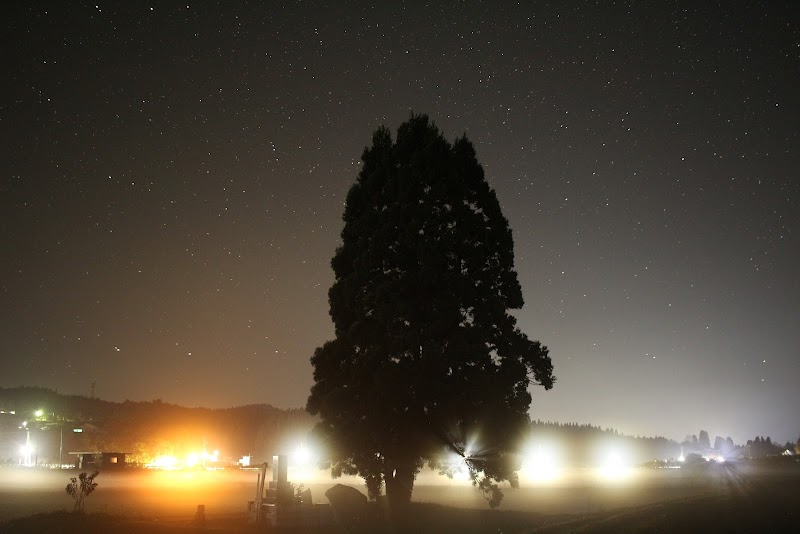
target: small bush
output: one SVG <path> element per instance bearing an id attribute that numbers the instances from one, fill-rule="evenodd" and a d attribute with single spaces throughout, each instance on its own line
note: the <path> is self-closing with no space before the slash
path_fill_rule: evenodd
<path id="1" fill-rule="evenodd" d="M 74 498 L 75 502 L 73 512 L 83 512 L 85 498 L 93 492 L 99 484 L 94 481 L 95 477 L 99 475 L 99 471 L 95 471 L 90 475 L 84 472 L 80 474 L 77 478 L 71 478 L 71 482 L 67 485 L 65 490 L 67 494 Z"/>

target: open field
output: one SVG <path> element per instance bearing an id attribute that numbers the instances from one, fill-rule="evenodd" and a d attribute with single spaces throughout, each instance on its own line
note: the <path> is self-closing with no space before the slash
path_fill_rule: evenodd
<path id="1" fill-rule="evenodd" d="M 500 511 L 491 511 L 476 490 L 467 484 L 428 473 L 421 474 L 414 491 L 414 504 L 402 523 L 402 530 L 411 529 L 421 532 L 461 531 L 476 532 L 595 532 L 694 530 L 698 528 L 732 531 L 776 529 L 799 522 L 800 464 L 791 461 L 759 463 L 730 463 L 695 469 L 634 470 L 626 477 L 615 480 L 602 480 L 589 470 L 575 470 L 549 484 L 524 482 L 519 490 L 507 489 Z M 101 532 L 110 528 L 120 532 L 165 532 L 186 529 L 199 503 L 206 506 L 207 530 L 247 532 L 246 503 L 254 498 L 256 479 L 255 471 L 131 471 L 100 473 L 97 491 L 87 499 L 86 511 L 95 515 L 96 528 L 77 522 L 75 530 Z M 70 510 L 72 502 L 63 489 L 75 472 L 1 469 L 0 521 L 29 517 L 23 522 L 0 523 L 0 532 L 34 532 L 48 527 L 33 526 L 31 515 Z M 302 481 L 317 503 L 327 503 L 323 492 L 339 481 L 364 490 L 358 479 L 333 480 L 317 475 Z M 73 520 L 71 514 L 39 518 L 67 526 Z M 31 529 L 23 530 L 26 520 Z"/>

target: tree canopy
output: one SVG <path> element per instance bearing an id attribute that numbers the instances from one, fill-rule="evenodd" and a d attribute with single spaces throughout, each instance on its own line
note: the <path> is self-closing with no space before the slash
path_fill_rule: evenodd
<path id="1" fill-rule="evenodd" d="M 385 488 L 391 502 L 408 502 L 416 475 L 426 462 L 446 473 L 465 468 L 495 507 L 502 496 L 495 483 L 503 479 L 515 484 L 519 460 L 517 452 L 529 424 L 530 384 L 551 388 L 554 381 L 548 348 L 522 334 L 509 310 L 523 307 L 523 297 L 515 270 L 512 233 L 494 191 L 489 187 L 473 146 L 464 135 L 450 144 L 426 115 L 414 115 L 399 127 L 395 142 L 387 128 L 379 127 L 362 156 L 363 166 L 347 196 L 341 242 L 331 262 L 336 279 L 329 291 L 330 312 L 335 328 L 335 338 L 316 349 L 312 359 L 315 380 L 307 404 L 307 411 L 322 418 L 315 430 L 332 457 L 334 474 L 362 475 L 373 499 Z"/>

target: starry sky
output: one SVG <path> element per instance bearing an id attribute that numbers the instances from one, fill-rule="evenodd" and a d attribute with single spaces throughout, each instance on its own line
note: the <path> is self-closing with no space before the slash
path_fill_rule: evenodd
<path id="1" fill-rule="evenodd" d="M 413 111 L 428 114 L 449 140 L 467 133 L 514 232 L 516 266 L 527 305 L 516 313 L 521 329 L 550 348 L 557 380 L 554 390 L 533 389 L 532 418 L 589 423 L 630 433 L 681 439 L 702 429 L 742 442 L 760 434 L 781 442 L 796 439 L 800 429 L 795 407 L 800 389 L 800 242 L 800 152 L 798 90 L 800 86 L 800 12 L 793 2 L 415 2 L 187 2 L 19 2 L 3 18 L 0 184 L 0 386 L 40 385 L 70 394 L 91 395 L 113 401 L 157 399 L 189 406 L 223 407 L 264 402 L 281 407 L 303 407 L 313 380 L 309 360 L 315 348 L 334 335 L 326 304 L 346 193 L 358 175 L 361 154 L 378 125 L 396 129 Z"/>

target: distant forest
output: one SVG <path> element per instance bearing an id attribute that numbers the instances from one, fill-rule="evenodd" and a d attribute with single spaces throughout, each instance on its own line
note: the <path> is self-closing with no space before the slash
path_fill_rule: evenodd
<path id="1" fill-rule="evenodd" d="M 610 450 L 618 451 L 633 463 L 642 464 L 656 460 L 677 460 L 682 456 L 710 457 L 721 456 L 729 459 L 741 457 L 757 457 L 778 455 L 787 450 L 800 454 L 800 437 L 797 443 L 773 444 L 770 438 L 758 436 L 744 444 L 735 444 L 730 437 L 716 436 L 712 443 L 706 430 L 700 430 L 698 435 L 688 435 L 680 442 L 659 436 L 651 437 L 624 435 L 613 429 L 605 429 L 587 424 L 547 422 L 537 420 L 532 422 L 530 441 L 533 447 L 554 447 L 561 451 L 563 463 L 579 466 L 596 464 L 601 458 L 597 458 Z"/>
<path id="2" fill-rule="evenodd" d="M 530 442 L 534 448 L 542 447 L 561 451 L 561 461 L 566 464 L 581 466 L 594 465 L 606 451 L 613 450 L 618 451 L 635 463 L 642 463 L 655 459 L 677 459 L 681 453 L 681 443 L 662 437 L 645 437 L 624 435 L 613 429 L 606 429 L 588 424 L 546 422 L 538 420 L 532 422 Z"/>
<path id="3" fill-rule="evenodd" d="M 113 402 L 82 396 L 64 395 L 52 390 L 38 387 L 0 388 L 0 463 L 16 463 L 19 459 L 18 449 L 29 438 L 37 447 L 37 464 L 56 463 L 61 453 L 65 461 L 75 460 L 67 453 L 85 451 L 127 452 L 129 462 L 145 464 L 162 455 L 182 456 L 190 452 L 219 450 L 225 463 L 236 463 L 241 456 L 251 455 L 253 464 L 270 461 L 272 455 L 289 453 L 306 440 L 317 419 L 302 409 L 280 409 L 267 404 L 252 405 L 222 409 L 190 408 L 166 403 L 159 399 L 147 402 Z M 526 447 L 535 451 L 536 447 L 554 448 L 559 451 L 564 463 L 578 466 L 595 464 L 598 455 L 611 448 L 621 451 L 634 463 L 643 463 L 658 459 L 676 459 L 681 455 L 767 456 L 798 449 L 797 443 L 774 444 L 769 437 L 758 436 L 744 444 L 734 444 L 731 439 L 718 436 L 712 441 L 704 430 L 679 442 L 662 437 L 626 436 L 615 430 L 585 424 L 546 422 L 536 419 L 531 425 Z M 21 428 L 23 420 L 28 422 L 27 429 Z"/>
<path id="4" fill-rule="evenodd" d="M 0 460 L 5 461 L 16 454 L 15 444 L 26 440 L 25 430 L 18 428 L 23 420 L 27 420 L 33 442 L 40 444 L 38 451 L 39 463 L 56 463 L 59 452 L 98 451 L 129 453 L 128 460 L 133 463 L 146 463 L 161 455 L 183 456 L 189 452 L 218 450 L 226 462 L 234 463 L 244 455 L 251 455 L 253 463 L 270 461 L 273 454 L 286 453 L 304 440 L 317 420 L 301 409 L 280 409 L 267 404 L 252 405 L 222 409 L 190 408 L 166 403 L 159 399 L 148 402 L 113 402 L 82 396 L 64 395 L 48 389 L 33 387 L 0 389 L 0 430 Z M 42 416 L 35 417 L 36 410 L 43 410 Z"/>

